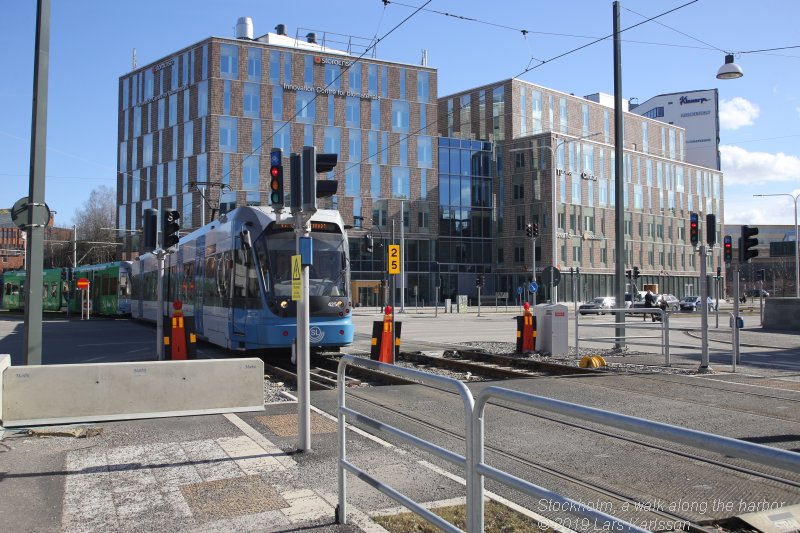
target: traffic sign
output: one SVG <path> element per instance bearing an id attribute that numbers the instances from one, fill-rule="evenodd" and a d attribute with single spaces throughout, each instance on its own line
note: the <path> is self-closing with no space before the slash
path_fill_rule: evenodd
<path id="1" fill-rule="evenodd" d="M 51 217 L 51 212 L 49 208 L 46 204 L 32 204 L 28 201 L 28 197 L 22 197 L 12 206 L 11 213 L 12 222 L 20 229 L 25 229 L 28 225 L 28 209 L 32 207 L 40 207 L 44 209 L 34 209 L 33 225 L 44 227 L 48 225 Z"/>
<path id="2" fill-rule="evenodd" d="M 89 288 L 89 280 L 86 278 L 79 278 L 76 283 L 77 288 L 81 290 L 85 290 Z"/>
<path id="3" fill-rule="evenodd" d="M 517 289 L 518 296 L 523 294 L 523 287 L 521 286 L 520 285 Z"/>
<path id="4" fill-rule="evenodd" d="M 292 290 L 292 301 L 302 301 L 301 282 L 301 275 L 302 271 L 301 262 L 301 255 L 292 255 L 291 258 Z"/>
<path id="5" fill-rule="evenodd" d="M 529 285 L 529 292 L 535 293 L 538 289 L 538 285 L 536 282 L 532 281 Z"/>
<path id="6" fill-rule="evenodd" d="M 400 245 L 388 245 L 388 274 L 400 274 Z"/>
<path id="7" fill-rule="evenodd" d="M 558 286 L 561 277 L 561 273 L 559 269 L 553 266 L 547 266 L 542 270 L 541 278 L 544 282 L 548 284 L 552 281 L 552 286 Z"/>

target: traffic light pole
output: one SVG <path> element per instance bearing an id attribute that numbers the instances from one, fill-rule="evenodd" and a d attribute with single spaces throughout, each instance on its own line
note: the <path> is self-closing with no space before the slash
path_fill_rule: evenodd
<path id="1" fill-rule="evenodd" d="M 707 246 L 704 242 L 699 245 L 700 267 L 700 288 L 702 309 L 701 318 L 701 364 L 699 368 L 699 373 L 710 372 L 709 363 L 708 326 L 708 291 L 707 268 Z"/>
<path id="2" fill-rule="evenodd" d="M 536 241 L 536 237 L 532 235 L 531 243 L 532 241 L 532 281 L 536 283 L 536 251 L 535 247 Z M 533 296 L 533 306 L 535 306 L 537 301 L 537 292 L 539 291 L 534 291 Z"/>
<path id="3" fill-rule="evenodd" d="M 309 267 L 304 265 L 301 268 L 301 300 L 297 303 L 296 324 L 297 339 L 296 347 L 298 408 L 298 451 L 306 452 L 311 450 L 310 405 L 310 343 L 309 332 L 310 328 L 309 295 Z M 295 215 L 296 253 L 300 254 L 300 237 L 310 237 L 309 225 L 304 213 L 298 212 Z"/>
<path id="4" fill-rule="evenodd" d="M 157 352 L 157 360 L 161 361 L 164 360 L 164 355 L 163 320 L 164 304 L 163 277 L 166 252 L 162 249 L 158 249 L 154 252 L 157 258 L 157 296 L 158 306 L 156 320 Z"/>

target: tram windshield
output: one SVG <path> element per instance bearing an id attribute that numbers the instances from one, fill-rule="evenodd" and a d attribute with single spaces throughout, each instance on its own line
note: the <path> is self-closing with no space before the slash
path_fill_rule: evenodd
<path id="1" fill-rule="evenodd" d="M 343 235 L 334 233 L 313 233 L 313 264 L 310 268 L 309 296 L 324 296 L 335 297 L 347 295 L 347 277 L 346 258 Z M 263 268 L 265 279 L 270 292 L 278 298 L 291 296 L 292 277 L 291 266 L 291 256 L 296 253 L 295 236 L 293 232 L 264 233 L 256 243 L 256 251 Z"/>

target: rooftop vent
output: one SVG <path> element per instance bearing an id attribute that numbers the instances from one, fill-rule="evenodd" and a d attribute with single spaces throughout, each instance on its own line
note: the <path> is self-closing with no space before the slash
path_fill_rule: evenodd
<path id="1" fill-rule="evenodd" d="M 275 28 L 277 34 L 280 35 L 287 35 L 286 32 L 286 26 L 283 24 L 278 24 Z"/>
<path id="2" fill-rule="evenodd" d="M 306 35 L 307 42 L 310 43 L 314 44 L 317 42 L 316 39 L 316 34 L 317 33 L 311 32 Z"/>
<path id="3" fill-rule="evenodd" d="M 244 39 L 253 40 L 254 36 L 253 29 L 253 20 L 249 17 L 240 17 L 237 21 L 235 33 L 235 37 L 238 39 Z"/>

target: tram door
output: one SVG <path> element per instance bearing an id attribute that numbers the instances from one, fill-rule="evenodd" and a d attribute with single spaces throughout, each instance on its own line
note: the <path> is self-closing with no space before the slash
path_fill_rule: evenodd
<path id="1" fill-rule="evenodd" d="M 231 313 L 230 317 L 231 321 L 232 334 L 237 335 L 244 336 L 246 331 L 247 309 L 247 271 L 248 263 L 246 250 L 238 249 L 233 252 L 234 262 L 232 272 L 232 284 Z M 230 257 L 229 253 L 225 253 L 226 257 Z"/>

